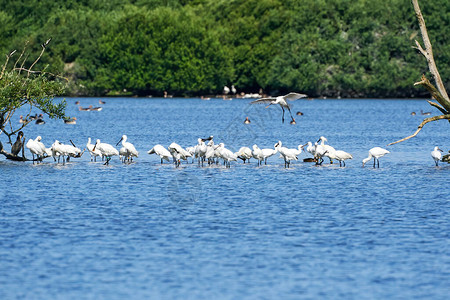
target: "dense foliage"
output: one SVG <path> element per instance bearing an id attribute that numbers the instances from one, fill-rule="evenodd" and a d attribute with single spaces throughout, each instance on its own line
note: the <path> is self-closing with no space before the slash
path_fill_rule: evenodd
<path id="1" fill-rule="evenodd" d="M 31 65 L 27 65 L 22 58 L 27 57 L 28 53 L 26 47 L 13 63 L 11 68 L 7 68 L 9 60 L 13 57 L 13 53 L 10 53 L 1 67 L 0 78 L 0 134 L 6 134 L 10 142 L 12 137 L 29 123 L 28 119 L 34 107 L 51 118 L 65 118 L 65 112 L 66 102 L 61 100 L 58 104 L 53 101 L 54 97 L 64 93 L 65 83 L 56 76 L 43 70 L 36 70 L 32 68 L 39 60 L 46 48 L 42 46 L 41 54 L 36 58 Z M 24 122 L 17 126 L 13 121 L 13 117 L 18 109 L 25 106 L 30 109 L 25 117 Z"/>
<path id="2" fill-rule="evenodd" d="M 40 63 L 44 65 L 49 64 L 54 72 L 71 78 L 70 92 L 74 94 L 96 95 L 128 93 L 140 95 L 161 95 L 165 90 L 176 95 L 220 94 L 224 85 L 234 84 L 239 91 L 256 92 L 261 88 L 267 93 L 282 93 L 288 91 L 303 92 L 313 96 L 372 97 L 405 97 L 427 95 L 425 90 L 412 86 L 427 69 L 426 61 L 411 47 L 420 34 L 410 0 L 124 0 L 74 0 L 60 1 L 46 0 L 10 1 L 0 0 L 0 52 L 6 54 L 29 40 L 39 52 L 40 42 L 51 36 L 54 43 Z M 450 15 L 450 0 L 428 0 L 421 3 L 433 46 L 438 67 L 444 80 L 450 78 L 450 46 L 448 30 Z"/>

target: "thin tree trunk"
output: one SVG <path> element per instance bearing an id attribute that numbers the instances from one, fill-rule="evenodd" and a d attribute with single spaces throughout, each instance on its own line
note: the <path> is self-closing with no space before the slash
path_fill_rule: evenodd
<path id="1" fill-rule="evenodd" d="M 422 14 L 417 0 L 411 0 L 418 20 L 421 33 L 423 41 L 425 46 L 425 51 L 417 40 L 415 41 L 417 48 L 421 53 L 427 60 L 428 66 L 431 73 L 434 79 L 439 93 L 432 92 L 430 89 L 434 88 L 428 80 L 424 80 L 424 75 L 421 81 L 415 84 L 424 85 L 432 94 L 436 100 L 440 103 L 447 112 L 450 113 L 450 100 L 446 91 L 443 83 L 434 60 L 433 54 L 432 47 L 427 31 L 424 19 Z"/>

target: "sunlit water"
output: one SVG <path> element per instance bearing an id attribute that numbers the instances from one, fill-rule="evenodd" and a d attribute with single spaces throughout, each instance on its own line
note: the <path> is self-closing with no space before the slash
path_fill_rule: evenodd
<path id="1" fill-rule="evenodd" d="M 41 135 L 47 147 L 56 139 L 67 144 L 70 139 L 83 148 L 89 136 L 114 145 L 124 133 L 141 153 L 133 164 L 123 164 L 115 157 L 109 166 L 91 162 L 88 153 L 64 165 L 54 163 L 51 158 L 38 165 L 0 160 L 0 299 L 118 299 L 263 298 L 267 299 L 308 298 L 382 299 L 403 298 L 445 299 L 449 296 L 450 273 L 449 232 L 449 194 L 450 164 L 435 166 L 430 154 L 436 144 L 446 151 L 450 148 L 448 136 L 449 125 L 445 120 L 428 124 L 416 138 L 387 148 L 392 152 L 380 160 L 380 169 L 373 169 L 371 163 L 362 168 L 361 162 L 371 147 L 382 146 L 411 134 L 423 119 L 422 115 L 410 116 L 411 111 L 430 110 L 424 100 L 302 100 L 294 103 L 293 112 L 302 111 L 304 116 L 295 116 L 298 124 L 281 123 L 281 109 L 277 107 L 250 106 L 250 100 L 150 99 L 108 99 L 100 112 L 80 112 L 73 102 L 80 100 L 82 106 L 97 105 L 98 98 L 68 99 L 68 114 L 78 118 L 77 125 L 66 125 L 60 120 L 49 120 L 42 126 L 32 124 L 24 130 L 27 139 Z M 219 164 L 209 167 L 183 163 L 179 169 L 145 153 L 156 144 L 167 146 L 174 141 L 185 147 L 195 145 L 198 137 L 210 136 L 235 151 L 242 146 L 272 147 L 280 139 L 288 148 L 316 140 L 323 134 L 335 148 L 352 153 L 354 157 L 344 169 L 335 164 L 319 166 L 298 161 L 287 170 L 278 155 L 271 157 L 266 165 L 235 163 L 228 169 Z M 249 126 L 242 123 L 247 115 L 253 121 Z M 1 142 L 6 145 L 6 136 L 0 135 Z M 302 152 L 301 160 L 309 156 Z"/>

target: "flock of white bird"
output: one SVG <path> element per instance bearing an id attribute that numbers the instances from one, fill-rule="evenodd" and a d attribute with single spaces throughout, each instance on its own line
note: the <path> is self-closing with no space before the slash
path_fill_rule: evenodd
<path id="1" fill-rule="evenodd" d="M 333 147 L 327 144 L 327 139 L 322 135 L 316 143 L 309 142 L 294 148 L 286 148 L 280 140 L 271 148 L 260 149 L 256 144 L 252 146 L 252 150 L 248 147 L 241 147 L 236 153 L 225 147 L 224 143 L 215 144 L 212 136 L 205 139 L 198 138 L 198 142 L 195 146 L 184 148 L 175 142 L 170 144 L 167 148 L 159 144 L 155 146 L 146 153 L 151 154 L 159 155 L 162 165 L 163 161 L 172 162 L 178 167 L 182 161 L 197 160 L 199 164 L 218 164 L 221 160 L 226 167 L 230 167 L 232 162 L 239 159 L 246 163 L 252 159 L 256 160 L 258 165 L 267 164 L 267 159 L 272 156 L 278 154 L 284 161 L 285 168 L 289 168 L 292 161 L 297 161 L 300 154 L 304 151 L 311 154 L 313 157 L 305 160 L 314 161 L 318 166 L 324 162 L 324 158 L 328 158 L 331 164 L 334 160 L 339 161 L 339 165 L 345 167 L 345 161 L 354 157 L 351 154 L 341 150 L 337 150 Z M 128 162 L 132 162 L 134 157 L 138 157 L 139 153 L 133 144 L 127 141 L 127 136 L 124 134 L 117 144 L 122 143 L 122 147 L 118 150 L 112 145 L 104 143 L 97 139 L 95 144 L 91 144 L 91 138 L 89 138 L 86 147 L 83 151 L 77 147 L 70 141 L 72 145 L 63 144 L 57 140 L 48 148 L 41 142 L 42 138 L 39 136 L 35 139 L 29 139 L 26 146 L 33 155 L 33 161 L 39 162 L 48 157 L 52 157 L 59 163 L 61 158 L 63 164 L 72 157 L 81 157 L 87 148 L 91 157 L 91 161 L 96 161 L 98 156 L 108 164 L 113 156 L 118 156 L 123 163 Z M 362 161 L 363 166 L 373 158 L 373 167 L 379 167 L 379 159 L 390 152 L 388 150 L 378 147 L 370 148 L 368 157 Z M 436 146 L 431 154 L 437 166 L 442 157 L 441 150 Z"/>

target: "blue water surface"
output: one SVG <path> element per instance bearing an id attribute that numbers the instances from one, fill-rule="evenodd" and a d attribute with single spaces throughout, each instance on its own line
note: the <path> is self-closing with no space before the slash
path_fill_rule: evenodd
<path id="1" fill-rule="evenodd" d="M 370 163 L 363 168 L 361 162 L 370 148 L 387 144 L 413 133 L 424 117 L 409 113 L 430 110 L 425 100 L 300 100 L 293 103 L 293 112 L 302 111 L 304 116 L 295 116 L 298 124 L 281 123 L 281 108 L 248 104 L 252 100 L 236 99 L 231 101 L 190 99 L 107 98 L 102 111 L 79 111 L 74 102 L 78 100 L 81 106 L 98 105 L 98 98 L 68 98 L 67 114 L 77 117 L 77 125 L 68 125 L 59 120 L 47 120 L 45 125 L 30 124 L 23 130 L 27 139 L 41 135 L 48 148 L 57 139 L 84 148 L 88 137 L 114 145 L 124 133 L 141 153 L 134 163 L 124 165 L 115 157 L 107 167 L 101 161 L 91 162 L 88 153 L 64 165 L 55 163 L 51 157 L 38 164 L 0 160 L 0 299 L 368 299 L 448 299 L 450 282 L 449 219 L 449 193 L 450 165 L 442 164 L 437 168 L 429 153 L 437 146 L 447 152 L 450 148 L 448 121 L 428 123 L 418 136 L 408 141 L 387 147 L 392 152 L 380 160 L 380 168 L 374 169 Z M 233 163 L 229 169 L 221 165 L 205 166 L 183 162 L 178 169 L 169 163 L 161 165 L 158 157 L 145 153 L 156 144 L 168 145 L 174 141 L 185 147 L 196 145 L 198 137 L 211 136 L 236 152 L 241 146 L 271 148 L 278 141 L 291 148 L 325 136 L 333 147 L 352 153 L 353 157 L 344 169 L 326 160 L 322 167 L 301 161 L 310 155 L 304 153 L 287 170 L 278 155 L 269 158 L 267 165 Z M 5 135 L 0 135 L 0 140 L 9 149 Z M 247 115 L 252 122 L 249 126 L 242 123 Z M 20 115 L 29 113 L 25 110 L 16 113 L 17 123 Z"/>

